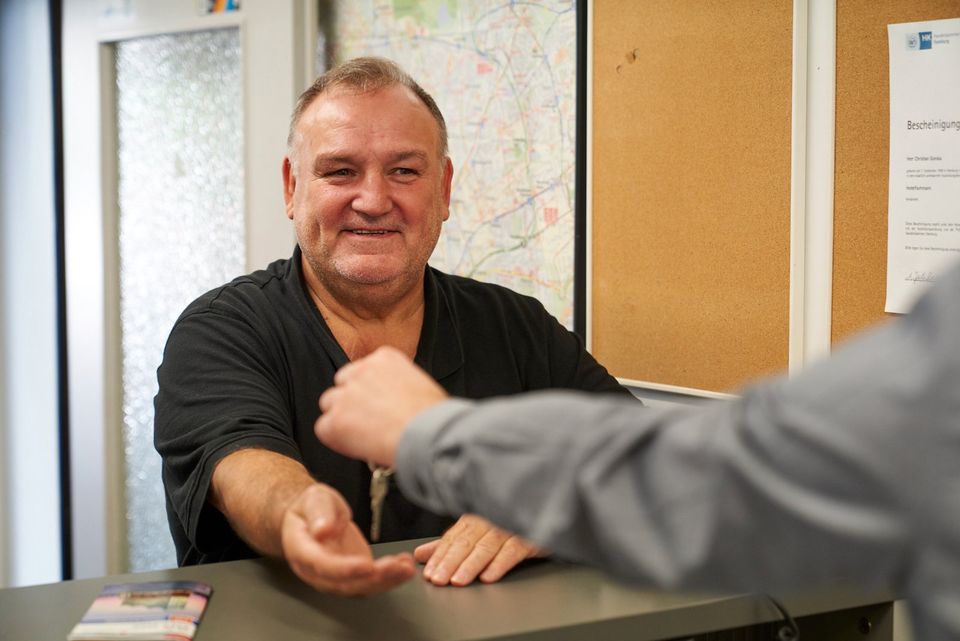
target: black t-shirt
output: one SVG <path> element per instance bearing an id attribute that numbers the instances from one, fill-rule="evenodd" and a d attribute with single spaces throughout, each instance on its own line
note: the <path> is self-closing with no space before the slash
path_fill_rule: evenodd
<path id="1" fill-rule="evenodd" d="M 222 514 L 205 501 L 215 464 L 235 450 L 252 447 L 274 451 L 302 462 L 315 479 L 331 485 L 344 495 L 362 532 L 370 531 L 369 483 L 371 474 L 365 462 L 349 459 L 326 448 L 316 438 L 312 427 L 319 414 L 318 397 L 332 383 L 335 372 L 348 360 L 308 294 L 301 270 L 301 254 L 298 247 L 293 256 L 209 292 L 190 304 L 173 326 L 158 373 L 159 391 L 155 399 L 155 445 L 161 456 L 168 518 L 181 566 L 255 556 L 233 531 Z M 582 341 L 551 317 L 537 300 L 498 286 L 442 273 L 427 267 L 425 281 L 425 313 L 415 360 L 452 395 L 476 399 L 547 388 L 563 388 L 628 394 L 583 348 Z M 439 535 L 452 521 L 412 505 L 394 486 L 387 496 L 382 513 L 381 542 Z"/>

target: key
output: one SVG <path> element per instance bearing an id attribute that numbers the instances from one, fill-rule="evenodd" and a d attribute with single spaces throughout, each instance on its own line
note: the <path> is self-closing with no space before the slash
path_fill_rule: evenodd
<path id="1" fill-rule="evenodd" d="M 392 469 L 380 466 L 372 467 L 372 473 L 370 485 L 371 512 L 372 516 L 371 522 L 370 537 L 371 543 L 375 543 L 380 539 L 380 534 L 383 504 L 389 489 L 389 478 L 394 473 Z"/>

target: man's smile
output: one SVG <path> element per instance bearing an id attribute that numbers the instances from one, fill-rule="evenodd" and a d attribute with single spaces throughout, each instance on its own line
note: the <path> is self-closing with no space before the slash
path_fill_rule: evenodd
<path id="1" fill-rule="evenodd" d="M 399 230 L 394 229 L 374 228 L 348 228 L 343 230 L 343 232 L 353 235 L 360 236 L 377 237 L 381 237 L 389 235 L 398 234 Z"/>

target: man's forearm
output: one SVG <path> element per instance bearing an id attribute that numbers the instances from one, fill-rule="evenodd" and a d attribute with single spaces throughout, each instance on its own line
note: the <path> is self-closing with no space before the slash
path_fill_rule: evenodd
<path id="1" fill-rule="evenodd" d="M 260 449 L 244 449 L 231 454 L 220 461 L 214 471 L 208 499 L 213 506 L 222 512 L 239 536 L 249 545 L 260 553 L 276 557 L 282 557 L 281 528 L 286 507 L 308 487 L 317 483 L 300 463 L 283 455 Z"/>

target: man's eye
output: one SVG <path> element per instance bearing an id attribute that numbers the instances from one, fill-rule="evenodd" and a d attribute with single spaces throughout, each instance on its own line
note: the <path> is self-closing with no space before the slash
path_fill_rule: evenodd
<path id="1" fill-rule="evenodd" d="M 337 180 L 349 178 L 354 175 L 354 171 L 349 168 L 339 168 L 337 169 L 320 169 L 315 172 L 315 174 L 318 178 L 332 180 Z"/>
<path id="2" fill-rule="evenodd" d="M 400 167 L 393 170 L 394 173 L 399 175 L 412 176 L 418 175 L 418 172 L 412 168 Z"/>

